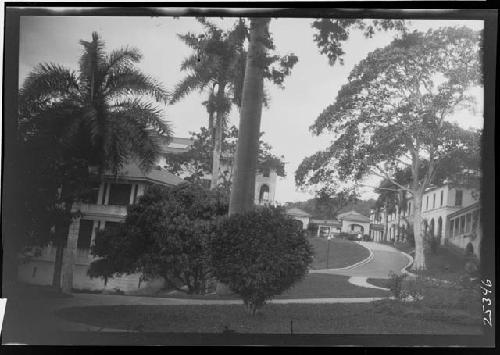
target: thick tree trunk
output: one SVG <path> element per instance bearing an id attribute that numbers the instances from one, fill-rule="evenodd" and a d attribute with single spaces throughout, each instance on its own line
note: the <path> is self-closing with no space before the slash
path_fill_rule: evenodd
<path id="1" fill-rule="evenodd" d="M 67 239 L 68 235 L 69 225 L 67 226 L 56 226 L 56 231 L 55 229 L 56 236 L 54 245 L 56 250 L 54 263 L 54 267 L 52 281 L 52 287 L 56 289 L 61 289 L 62 281 L 62 273 L 64 254 L 64 250 L 67 244 Z"/>
<path id="2" fill-rule="evenodd" d="M 263 91 L 263 76 L 264 72 L 263 61 L 266 51 L 264 44 L 265 37 L 270 20 L 267 18 L 252 18 L 250 26 L 250 36 L 242 95 L 242 102 L 240 115 L 239 134 L 235 160 L 234 179 L 232 185 L 229 210 L 229 215 L 246 212 L 252 209 L 254 204 L 255 177 L 259 142 L 260 125 L 262 109 Z"/>
<path id="3" fill-rule="evenodd" d="M 54 263 L 54 268 L 52 282 L 52 287 L 56 289 L 61 289 L 61 282 L 62 270 L 63 260 L 64 246 L 61 244 L 55 244 L 56 252 Z"/>
<path id="4" fill-rule="evenodd" d="M 217 113 L 215 132 L 213 153 L 212 160 L 212 175 L 211 184 L 210 188 L 213 189 L 217 187 L 219 181 L 220 171 L 221 150 L 222 146 L 223 117 L 222 113 Z"/>
<path id="5" fill-rule="evenodd" d="M 424 251 L 424 238 L 422 228 L 422 220 L 421 211 L 423 195 L 423 191 L 415 191 L 413 195 L 414 197 L 413 224 L 413 229 L 415 244 L 415 256 L 412 268 L 414 270 L 426 270 L 426 265 Z"/>

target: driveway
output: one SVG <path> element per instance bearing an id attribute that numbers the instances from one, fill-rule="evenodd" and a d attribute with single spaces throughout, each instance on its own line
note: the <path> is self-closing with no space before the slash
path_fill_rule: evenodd
<path id="1" fill-rule="evenodd" d="M 348 276 L 352 277 L 375 278 L 383 278 L 388 279 L 389 272 L 393 272 L 397 274 L 401 274 L 403 269 L 407 266 L 410 261 L 407 256 L 406 256 L 398 250 L 390 246 L 373 242 L 357 242 L 368 249 L 373 253 L 373 257 L 367 262 L 349 269 L 335 269 L 313 270 L 309 272 L 324 273 Z"/>

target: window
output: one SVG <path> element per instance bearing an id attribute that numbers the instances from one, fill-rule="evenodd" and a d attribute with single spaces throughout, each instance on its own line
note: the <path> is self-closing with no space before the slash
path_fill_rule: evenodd
<path id="1" fill-rule="evenodd" d="M 426 210 L 428 210 L 429 198 L 429 196 L 427 196 L 426 199 Z"/>
<path id="2" fill-rule="evenodd" d="M 460 219 L 460 234 L 463 234 L 465 231 L 465 216 L 461 216 Z"/>
<path id="3" fill-rule="evenodd" d="M 456 190 L 455 203 L 456 206 L 458 206 L 462 205 L 463 193 L 463 191 L 461 190 Z"/>
<path id="4" fill-rule="evenodd" d="M 92 234 L 94 223 L 94 221 L 92 220 L 81 219 L 80 222 L 79 232 L 77 242 L 77 248 L 80 249 L 90 249 Z"/>
<path id="5" fill-rule="evenodd" d="M 445 191 L 441 190 L 440 197 L 440 206 L 443 206 L 443 202 L 444 192 Z"/>
<path id="6" fill-rule="evenodd" d="M 459 233 L 459 218 L 457 218 L 453 221 L 455 221 L 454 226 L 455 235 L 458 235 Z"/>
<path id="7" fill-rule="evenodd" d="M 110 184 L 110 188 L 108 204 L 111 205 L 128 205 L 130 201 L 130 197 L 132 185 L 130 184 Z"/>
<path id="8" fill-rule="evenodd" d="M 454 220 L 450 220 L 450 237 L 451 237 L 455 236 L 453 235 L 454 229 Z"/>
<path id="9" fill-rule="evenodd" d="M 90 190 L 88 196 L 88 202 L 92 204 L 94 204 L 98 203 L 98 197 L 101 183 L 92 183 L 90 187 Z"/>
<path id="10" fill-rule="evenodd" d="M 269 202 L 269 186 L 265 184 L 263 184 L 260 189 L 259 196 L 259 203 L 265 203 Z"/>
<path id="11" fill-rule="evenodd" d="M 435 208 L 436 196 L 435 192 L 433 195 L 433 208 Z"/>
<path id="12" fill-rule="evenodd" d="M 263 169 L 263 177 L 269 177 L 270 175 L 270 169 L 271 168 L 267 167 Z"/>

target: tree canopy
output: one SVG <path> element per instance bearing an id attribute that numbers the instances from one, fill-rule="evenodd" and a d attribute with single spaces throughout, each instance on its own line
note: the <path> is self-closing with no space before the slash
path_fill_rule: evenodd
<path id="1" fill-rule="evenodd" d="M 169 93 L 158 81 L 138 70 L 135 65 L 143 58 L 137 48 L 125 47 L 106 53 L 104 42 L 97 32 L 93 32 L 90 41 L 80 40 L 83 50 L 79 62 L 79 70 L 76 72 L 54 63 L 39 63 L 26 78 L 20 91 L 20 110 L 21 122 L 35 122 L 49 117 L 59 119 L 56 135 L 68 146 L 79 140 L 84 140 L 88 143 L 86 149 L 90 163 L 99 167 L 101 171 L 108 169 L 116 171 L 128 160 L 132 158 L 138 159 L 142 168 L 146 170 L 152 167 L 160 152 L 157 136 L 161 135 L 168 138 L 171 133 L 170 125 L 164 120 L 162 112 L 153 102 L 167 102 Z M 143 99 L 149 96 L 153 101 Z"/>
<path id="2" fill-rule="evenodd" d="M 426 33 L 414 32 L 405 34 L 384 48 L 378 49 L 371 53 L 354 68 L 348 79 L 348 83 L 342 86 L 334 103 L 322 112 L 311 127 L 311 131 L 318 135 L 326 131 L 331 133 L 334 140 L 328 148 L 304 159 L 297 172 L 296 179 L 298 184 L 316 184 L 323 180 L 350 179 L 358 180 L 371 172 L 385 177 L 398 166 L 407 167 L 412 166 L 412 158 L 419 168 L 422 161 L 427 160 L 426 174 L 422 177 L 428 183 L 435 177 L 441 162 L 478 150 L 479 132 L 462 129 L 457 125 L 446 120 L 459 105 L 470 103 L 473 98 L 467 95 L 467 88 L 481 83 L 481 69 L 479 63 L 479 33 L 465 27 L 430 30 Z"/>
<path id="3" fill-rule="evenodd" d="M 189 151 L 181 153 L 168 153 L 166 157 L 169 171 L 175 174 L 187 173 L 190 174 L 190 180 L 200 178 L 211 172 L 211 155 L 213 143 L 210 133 L 206 128 L 201 127 L 199 132 L 191 132 L 191 139 L 193 139 L 193 144 Z M 284 177 L 285 173 L 283 157 L 279 157 L 272 153 L 272 146 L 265 142 L 261 138 L 260 143 L 258 165 L 258 172 L 263 173 L 267 168 L 276 170 L 278 176 Z M 221 171 L 228 178 L 230 177 L 238 136 L 238 130 L 234 125 L 223 131 L 222 150 L 222 161 L 225 167 L 231 169 Z M 265 133 L 261 132 L 261 137 Z"/>
<path id="4" fill-rule="evenodd" d="M 454 165 L 461 167 L 480 151 L 480 131 L 464 129 L 449 120 L 458 109 L 469 107 L 474 104 L 474 97 L 469 94 L 468 89 L 482 84 L 481 49 L 481 33 L 465 27 L 447 27 L 424 32 L 405 32 L 385 47 L 374 51 L 354 67 L 348 78 L 348 82 L 341 87 L 334 102 L 322 112 L 311 127 L 311 131 L 317 135 L 328 131 L 334 139 L 328 148 L 304 159 L 296 173 L 296 182 L 300 185 L 314 185 L 325 182 L 334 186 L 341 181 L 356 182 L 369 175 L 377 175 L 409 193 L 415 200 L 413 225 L 417 250 L 414 268 L 426 268 L 423 250 L 420 208 L 424 191 L 446 166 Z M 409 185 L 402 185 L 393 178 L 396 171 L 410 168 L 411 174 Z"/>

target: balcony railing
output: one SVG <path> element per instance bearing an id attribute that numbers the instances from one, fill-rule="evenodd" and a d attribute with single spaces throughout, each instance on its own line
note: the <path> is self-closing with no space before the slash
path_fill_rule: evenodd
<path id="1" fill-rule="evenodd" d="M 80 211 L 82 214 L 87 215 L 111 216 L 118 217 L 125 217 L 127 214 L 127 206 L 119 205 L 104 205 L 92 204 L 78 203 L 74 203 L 73 208 L 73 212 Z"/>

